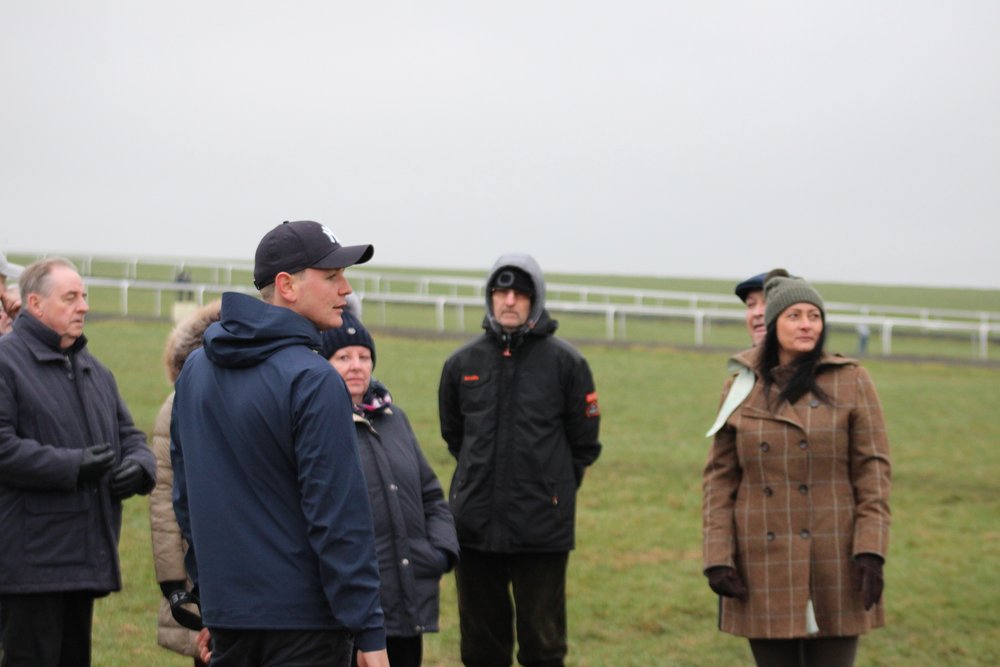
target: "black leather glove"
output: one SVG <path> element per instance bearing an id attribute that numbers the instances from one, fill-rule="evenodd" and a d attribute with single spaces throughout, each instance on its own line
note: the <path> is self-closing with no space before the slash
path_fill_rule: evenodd
<path id="1" fill-rule="evenodd" d="M 108 442 L 84 448 L 78 474 L 78 482 L 94 482 L 100 479 L 114 465 L 115 454 L 112 447 Z"/>
<path id="2" fill-rule="evenodd" d="M 145 472 L 137 462 L 126 459 L 119 464 L 114 470 L 111 482 L 111 495 L 113 500 L 123 500 L 137 494 L 143 489 L 145 482 Z"/>
<path id="3" fill-rule="evenodd" d="M 180 583 L 180 588 L 174 588 L 167 596 L 173 618 L 181 626 L 194 631 L 200 631 L 203 626 L 200 614 L 200 602 L 195 591 L 188 592 L 184 588 L 183 582 L 165 582 L 161 584 L 161 591 L 166 584 Z M 193 606 L 196 612 L 184 607 L 185 605 Z"/>
<path id="4" fill-rule="evenodd" d="M 864 609 L 869 610 L 879 601 L 884 587 L 883 568 L 884 561 L 879 555 L 864 553 L 855 556 L 853 563 L 856 590 L 862 593 Z"/>
<path id="5" fill-rule="evenodd" d="M 734 598 L 746 602 L 748 595 L 748 591 L 742 579 L 736 569 L 728 566 L 716 566 L 706 570 L 705 574 L 711 589 L 720 596 Z"/>

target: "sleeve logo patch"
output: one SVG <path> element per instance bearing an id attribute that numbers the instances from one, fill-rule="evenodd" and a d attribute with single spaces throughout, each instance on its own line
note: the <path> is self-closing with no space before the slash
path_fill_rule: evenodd
<path id="1" fill-rule="evenodd" d="M 591 392 L 586 395 L 585 400 L 586 403 L 585 412 L 586 417 L 591 418 L 600 416 L 600 410 L 598 402 L 598 396 L 597 392 Z"/>

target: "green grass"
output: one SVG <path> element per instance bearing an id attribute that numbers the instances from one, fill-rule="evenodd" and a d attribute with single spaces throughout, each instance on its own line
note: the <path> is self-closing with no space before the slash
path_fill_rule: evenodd
<path id="1" fill-rule="evenodd" d="M 745 641 L 715 630 L 716 603 L 700 572 L 700 478 L 708 441 L 701 435 L 713 419 L 724 375 L 726 354 L 675 349 L 585 345 L 601 395 L 603 456 L 589 471 L 581 492 L 578 520 L 578 547 L 571 557 L 568 586 L 570 647 L 569 664 L 577 667 L 659 665 L 715 667 L 752 664 Z M 886 570 L 887 627 L 862 638 L 859 664 L 896 667 L 1000 664 L 1000 528 L 1000 424 L 994 416 L 1000 401 L 1000 369 L 871 360 L 867 362 L 885 406 L 893 450 L 894 475 L 892 544 Z M 159 593 L 153 577 L 146 498 L 128 500 L 121 546 L 125 591 L 99 601 L 95 614 L 95 665 L 190 665 L 190 661 L 156 647 L 155 616 Z M 458 341 L 393 337 L 373 325 L 378 347 L 376 375 L 390 387 L 397 402 L 406 409 L 428 457 L 447 487 L 454 465 L 437 431 L 436 389 L 441 366 Z M 113 369 L 138 424 L 148 432 L 159 405 L 169 391 L 160 360 L 169 325 L 153 321 L 103 320 L 87 325 L 93 351 Z M 459 666 L 457 619 L 453 578 L 442 580 L 442 633 L 425 636 L 426 666 Z"/>

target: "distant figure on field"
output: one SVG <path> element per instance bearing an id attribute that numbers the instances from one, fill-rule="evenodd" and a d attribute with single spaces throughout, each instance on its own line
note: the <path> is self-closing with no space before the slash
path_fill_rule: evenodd
<path id="1" fill-rule="evenodd" d="M 48 258 L 29 265 L 19 277 L 24 304 L 11 333 L 0 338 L 0 541 L 0 619 L 5 667 L 86 666 L 90 664 L 93 599 L 121 589 L 121 577 L 117 553 L 124 499 L 151 491 L 155 480 L 156 465 L 143 433 L 136 428 L 110 371 L 90 354 L 83 331 L 87 307 L 85 285 L 73 265 L 64 258 Z"/>
<path id="2" fill-rule="evenodd" d="M 755 372 L 757 380 L 749 395 L 716 432 L 703 475 L 703 566 L 710 588 L 721 597 L 719 629 L 749 639 L 751 650 L 759 667 L 853 666 L 860 635 L 885 623 L 882 604 L 883 566 L 888 547 L 890 468 L 888 441 L 878 395 L 867 372 L 854 360 L 825 354 L 825 313 L 822 298 L 807 282 L 776 269 L 765 280 L 767 334 L 761 345 L 734 356 L 733 361 Z M 723 390 L 728 395 L 732 379 Z"/>
<path id="3" fill-rule="evenodd" d="M 174 282 L 181 283 L 192 283 L 192 275 L 189 269 L 182 269 L 177 275 Z M 194 295 L 193 291 L 184 289 L 186 290 L 178 290 L 177 295 L 177 301 L 190 301 L 194 299 Z"/>
<path id="4" fill-rule="evenodd" d="M 587 361 L 573 346 L 554 336 L 558 324 L 545 311 L 545 281 L 537 262 L 526 254 L 511 254 L 500 257 L 487 277 L 485 333 L 456 351 L 444 364 L 439 390 L 441 433 L 457 463 L 449 492 L 462 552 L 456 571 L 461 635 L 461 656 L 465 666 L 511 665 L 516 625 L 517 659 L 522 665 L 563 666 L 567 648 L 565 588 L 569 551 L 574 548 L 576 495 L 586 469 L 600 455 L 598 394 Z"/>
<path id="5" fill-rule="evenodd" d="M 345 311 L 342 326 L 323 332 L 323 354 L 343 378 L 351 396 L 361 459 L 372 508 L 380 575 L 380 597 L 385 616 L 388 658 L 392 667 L 420 667 L 422 660 L 422 633 L 438 631 L 440 578 L 458 561 L 459 551 L 453 518 L 436 475 L 424 456 L 406 414 L 392 399 L 387 388 L 372 376 L 376 361 L 375 344 L 369 332 L 355 316 Z"/>

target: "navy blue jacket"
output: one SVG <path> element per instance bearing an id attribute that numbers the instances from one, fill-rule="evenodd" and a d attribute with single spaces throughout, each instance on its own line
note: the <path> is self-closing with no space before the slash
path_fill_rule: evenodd
<path id="1" fill-rule="evenodd" d="M 89 353 L 83 335 L 67 350 L 60 349 L 60 335 L 23 310 L 14 324 L 14 332 L 0 338 L 0 570 L 0 594 L 84 591 L 104 594 L 121 588 L 117 548 L 121 525 L 121 502 L 110 499 L 110 472 L 95 484 L 79 484 L 77 480 L 84 447 L 111 442 L 119 462 L 127 458 L 140 464 L 147 475 L 145 493 L 152 489 L 157 464 L 142 432 L 136 428 L 110 371 Z"/>
<path id="2" fill-rule="evenodd" d="M 383 616 L 378 596 L 379 581 L 368 495 L 361 469 L 349 394 L 340 376 L 319 353 L 320 335 L 309 321 L 289 309 L 273 306 L 246 295 L 226 292 L 222 297 L 221 320 L 207 329 L 203 348 L 190 354 L 177 381 L 171 428 L 175 515 L 189 546 L 187 568 L 200 591 L 203 617 L 208 628 L 292 630 L 339 628 L 353 632 L 359 649 L 369 651 L 384 648 Z"/>

